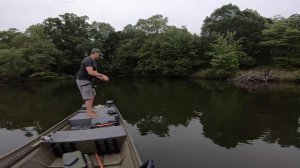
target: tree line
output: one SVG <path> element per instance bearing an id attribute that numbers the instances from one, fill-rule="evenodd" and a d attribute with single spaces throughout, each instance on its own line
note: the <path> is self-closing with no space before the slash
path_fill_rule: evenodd
<path id="1" fill-rule="evenodd" d="M 91 48 L 100 48 L 104 54 L 105 59 L 101 60 L 100 71 L 113 75 L 125 74 L 179 77 L 186 77 L 197 72 L 204 72 L 206 78 L 226 78 L 231 76 L 240 69 L 245 69 L 262 66 L 278 67 L 288 69 L 295 69 L 300 67 L 300 14 L 294 14 L 288 17 L 276 16 L 272 18 L 263 17 L 257 11 L 250 9 L 240 10 L 238 6 L 229 3 L 217 9 L 205 19 L 200 34 L 191 34 L 185 26 L 179 27 L 168 24 L 168 18 L 158 14 L 146 19 L 139 19 L 135 25 L 129 24 L 121 31 L 117 31 L 108 23 L 94 21 L 90 24 L 87 16 L 79 16 L 73 13 L 66 13 L 57 17 L 45 19 L 42 23 L 30 26 L 23 33 L 14 28 L 0 32 L 0 75 L 2 80 L 19 79 L 51 79 L 66 75 L 75 75 L 80 65 L 81 60 L 90 53 Z"/>

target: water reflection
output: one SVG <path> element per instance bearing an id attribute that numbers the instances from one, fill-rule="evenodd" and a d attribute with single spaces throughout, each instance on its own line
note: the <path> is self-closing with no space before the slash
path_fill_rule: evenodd
<path id="1" fill-rule="evenodd" d="M 199 120 L 202 126 L 198 132 L 218 145 L 225 148 L 236 148 L 240 143 L 248 144 L 252 144 L 254 140 L 260 139 L 269 143 L 278 143 L 283 147 L 294 146 L 300 149 L 299 117 L 300 113 L 299 109 L 300 101 L 300 87 L 297 85 L 275 84 L 262 89 L 257 89 L 253 92 L 243 88 L 239 89 L 229 84 L 223 82 L 213 81 L 181 80 L 171 79 L 123 79 L 113 80 L 108 83 L 100 83 L 97 89 L 96 103 L 103 103 L 108 99 L 114 99 L 127 122 L 137 128 L 141 136 L 152 134 L 162 138 L 170 136 L 170 127 L 175 128 L 180 126 L 187 127 L 193 119 Z M 64 82 L 18 84 L 0 85 L 1 94 L 0 101 L 0 127 L 5 128 L 9 130 L 20 129 L 24 131 L 23 136 L 31 137 L 34 130 L 39 134 L 64 118 L 71 113 L 78 109 L 82 102 L 79 93 L 73 81 L 62 81 Z"/>
<path id="2" fill-rule="evenodd" d="M 197 86 L 191 82 L 188 86 L 192 89 L 181 89 L 186 88 L 188 83 L 183 81 L 179 82 L 175 80 L 168 80 L 166 83 L 164 80 L 150 79 L 146 80 L 139 80 L 138 82 L 126 81 L 116 81 L 113 86 L 107 86 L 103 90 L 107 92 L 105 95 L 110 95 L 114 98 L 116 103 L 122 112 L 128 123 L 137 126 L 142 136 L 150 133 L 155 134 L 161 137 L 169 136 L 169 126 L 176 126 L 180 125 L 187 126 L 190 120 L 198 116 L 198 114 L 194 113 L 195 107 L 199 105 L 195 98 L 195 94 L 192 88 Z M 106 99 L 111 98 L 107 96 Z"/>
<path id="3" fill-rule="evenodd" d="M 253 140 L 262 138 L 266 142 L 279 144 L 283 147 L 294 146 L 298 148 L 300 147 L 300 133 L 296 130 L 300 127 L 298 122 L 299 114 L 299 103 L 296 99 L 300 92 L 291 92 L 287 89 L 281 90 L 274 90 L 274 86 L 279 87 L 274 85 L 269 87 L 267 91 L 265 89 L 261 90 L 256 90 L 256 94 L 250 93 L 235 89 L 227 90 L 223 93 L 222 97 L 213 95 L 209 96 L 210 107 L 212 107 L 209 112 L 204 113 L 200 118 L 203 126 L 204 135 L 212 140 L 219 145 L 228 148 L 236 147 L 240 143 L 249 143 Z M 295 91 L 294 88 L 291 90 Z"/>
<path id="4" fill-rule="evenodd" d="M 213 141 L 214 143 L 226 148 L 234 148 L 240 143 L 251 144 L 253 140 L 262 139 L 266 142 L 273 143 L 277 143 L 284 147 L 293 146 L 299 148 L 300 136 L 298 131 L 299 125 L 298 121 L 299 115 L 299 99 L 300 87 L 296 85 L 272 85 L 267 88 L 260 89 L 256 89 L 254 94 L 246 89 L 238 89 L 223 82 L 193 81 L 163 80 L 146 79 L 148 80 L 130 81 L 124 80 L 115 82 L 113 86 L 104 86 L 107 97 L 111 96 L 115 98 L 123 113 L 125 110 L 124 116 L 130 124 L 136 125 L 139 130 L 141 135 L 155 134 L 161 137 L 169 136 L 169 126 L 176 126 L 180 125 L 187 126 L 193 118 L 199 118 L 203 128 L 203 135 Z M 201 116 L 197 113 L 195 111 L 201 112 Z"/>
<path id="5" fill-rule="evenodd" d="M 77 93 L 72 90 L 78 89 L 69 83 L 71 82 L 54 82 L 50 83 L 36 83 L 16 84 L 0 85 L 1 94 L 0 101 L 0 127 L 5 128 L 9 130 L 20 129 L 26 129 L 26 127 L 32 127 L 39 133 L 41 133 L 71 113 L 77 109 L 80 101 L 80 98 Z"/>

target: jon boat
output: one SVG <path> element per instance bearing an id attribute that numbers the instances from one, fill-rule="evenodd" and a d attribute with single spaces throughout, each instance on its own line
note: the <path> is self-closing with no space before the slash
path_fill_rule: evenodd
<path id="1" fill-rule="evenodd" d="M 37 138 L 12 152 L 5 155 L 0 158 L 0 167 L 3 168 L 9 167 L 16 168 L 59 168 L 63 167 L 82 168 L 86 167 L 89 168 L 101 167 L 110 168 L 154 168 L 153 161 L 151 160 L 142 165 L 141 160 L 130 135 L 124 123 L 124 121 L 119 111 L 111 100 L 106 102 L 106 105 L 99 105 L 94 107 L 94 110 L 101 116 L 97 118 L 88 118 L 83 108 L 76 112 L 46 131 Z"/>

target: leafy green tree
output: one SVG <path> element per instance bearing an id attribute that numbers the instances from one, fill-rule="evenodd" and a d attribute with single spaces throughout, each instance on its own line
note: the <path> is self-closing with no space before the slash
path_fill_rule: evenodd
<path id="1" fill-rule="evenodd" d="M 26 47 L 28 40 L 28 38 L 25 34 L 21 33 L 17 35 L 12 39 L 11 43 L 12 47 L 17 48 L 22 48 Z"/>
<path id="2" fill-rule="evenodd" d="M 221 34 L 227 34 L 227 32 L 236 32 L 236 38 L 241 40 L 242 49 L 250 58 L 245 59 L 249 61 L 240 62 L 241 66 L 247 67 L 253 65 L 255 60 L 260 61 L 261 46 L 259 44 L 262 38 L 262 30 L 266 27 L 264 26 L 267 21 L 267 19 L 259 15 L 256 11 L 248 9 L 241 11 L 238 6 L 233 5 L 229 4 L 215 10 L 210 16 L 205 19 L 203 24 L 202 29 L 201 35 L 203 39 L 207 44 L 205 48 L 209 51 L 211 46 L 209 44 L 215 40 L 213 35 L 213 31 Z M 250 64 L 243 65 L 243 63 L 248 63 Z"/>
<path id="3" fill-rule="evenodd" d="M 14 40 L 16 37 L 17 36 L 22 36 L 22 33 L 17 30 L 19 29 L 13 28 L 8 29 L 10 30 L 4 31 L 0 31 L 0 49 L 10 49 L 12 47 L 19 47 L 19 42 L 14 42 Z M 17 37 L 20 38 L 22 37 Z M 18 46 L 15 46 L 16 45 Z"/>
<path id="4" fill-rule="evenodd" d="M 48 18 L 44 20 L 43 25 L 48 39 L 53 42 L 58 50 L 62 51 L 65 62 L 64 68 L 61 70 L 69 74 L 74 74 L 78 70 L 78 66 L 80 62 L 85 55 L 90 49 L 89 28 L 89 24 L 87 23 L 88 17 L 86 16 L 78 16 L 72 13 L 66 13 L 55 18 Z"/>
<path id="5" fill-rule="evenodd" d="M 118 32 L 115 32 L 115 28 L 113 27 L 108 23 L 101 22 L 97 22 L 93 21 L 89 29 L 89 34 L 91 42 L 90 41 L 90 46 L 86 55 L 90 54 L 89 53 L 90 48 L 101 48 L 103 54 L 104 53 L 105 58 L 113 57 L 115 53 L 115 51 L 118 47 L 119 46 L 120 36 Z M 109 73 L 110 70 L 111 72 L 111 61 L 103 60 L 101 62 L 100 72 L 101 71 L 105 73 Z"/>
<path id="6" fill-rule="evenodd" d="M 221 35 L 220 33 L 216 33 L 215 36 L 216 36 L 216 40 L 215 41 L 212 45 L 212 50 L 211 55 L 212 53 L 213 59 L 211 60 L 211 64 L 213 68 L 217 74 L 215 75 L 222 77 L 228 77 L 233 73 L 239 69 L 239 58 L 246 55 L 241 49 L 240 40 L 236 40 L 234 39 L 235 33 L 228 33 L 225 35 Z"/>
<path id="7" fill-rule="evenodd" d="M 286 42 L 289 44 L 291 51 L 292 52 L 290 52 L 293 57 L 300 57 L 300 14 L 294 14 L 287 18 L 286 22 L 289 27 L 287 30 L 284 38 L 286 38 Z"/>
<path id="8" fill-rule="evenodd" d="M 136 25 L 135 24 L 135 29 L 139 29 L 144 31 L 147 35 L 156 35 L 164 31 L 167 27 L 168 19 L 167 17 L 162 17 L 164 16 L 159 14 L 157 15 L 151 16 L 150 18 L 146 19 L 139 19 Z"/>
<path id="9" fill-rule="evenodd" d="M 7 79 L 13 79 L 22 77 L 26 77 L 24 75 L 27 73 L 30 66 L 30 63 L 25 60 L 24 57 L 24 50 L 22 49 L 0 49 L 0 76 Z"/>
<path id="10" fill-rule="evenodd" d="M 89 30 L 90 36 L 91 39 L 96 42 L 99 41 L 97 42 L 102 42 L 102 43 L 108 38 L 111 33 L 115 32 L 115 30 L 109 23 L 99 22 L 93 21 L 91 25 Z"/>
<path id="11" fill-rule="evenodd" d="M 48 71 L 58 72 L 58 67 L 62 65 L 62 61 L 63 63 L 61 52 L 55 48 L 55 45 L 47 40 L 47 37 L 44 31 L 44 27 L 41 25 L 33 25 L 26 29 L 25 34 L 28 38 L 28 44 L 26 48 L 25 49 L 25 57 L 30 63 L 31 71 L 35 73 L 44 72 L 50 72 Z"/>
<path id="12" fill-rule="evenodd" d="M 58 66 L 61 52 L 56 49 L 54 44 L 50 43 L 46 38 L 46 34 L 44 33 L 44 29 L 42 25 L 32 25 L 23 33 L 18 32 L 10 41 L 12 47 L 9 49 L 3 49 L 0 51 L 1 63 L 0 62 L 1 75 L 7 78 L 24 78 L 29 76 L 33 76 L 37 73 L 49 73 L 55 70 L 54 67 Z M 38 78 L 42 78 L 41 74 Z"/>
<path id="13" fill-rule="evenodd" d="M 111 70 L 113 74 L 130 74 L 134 73 L 134 70 L 137 64 L 138 58 L 138 52 L 143 45 L 145 40 L 147 39 L 146 35 L 144 31 L 135 29 L 132 25 L 127 25 L 119 35 L 120 39 L 119 44 L 115 51 L 113 57 L 112 55 Z"/>
<path id="14" fill-rule="evenodd" d="M 173 26 L 169 26 L 164 32 L 157 35 L 157 37 L 148 39 L 138 53 L 139 59 L 136 69 L 137 72 L 143 74 L 157 75 L 170 76 L 185 76 L 192 72 L 194 67 L 197 65 L 198 61 L 193 47 L 193 43 L 195 40 L 193 35 L 187 31 L 185 27 L 181 28 L 177 28 Z"/>
<path id="15" fill-rule="evenodd" d="M 130 39 L 134 38 L 135 35 L 137 30 L 135 29 L 133 25 L 129 24 L 127 25 L 123 28 L 122 35 L 123 33 L 123 39 Z"/>
<path id="16" fill-rule="evenodd" d="M 21 78 L 25 77 L 42 78 L 51 78 L 59 74 L 75 74 L 83 57 L 90 54 L 90 49 L 95 47 L 100 48 L 109 59 L 102 60 L 100 70 L 111 75 L 120 74 L 130 74 L 172 76 L 189 76 L 192 72 L 200 70 L 216 77 L 227 77 L 233 74 L 237 69 L 247 68 L 259 65 L 281 62 L 294 67 L 300 67 L 300 14 L 295 14 L 287 18 L 279 17 L 268 19 L 261 16 L 257 11 L 249 9 L 241 10 L 235 5 L 229 4 L 217 9 L 208 17 L 204 20 L 201 35 L 192 34 L 184 27 L 178 28 L 168 24 L 168 18 L 158 14 L 145 19 L 139 19 L 136 24 L 125 26 L 123 30 L 117 32 L 109 23 L 97 22 L 87 23 L 88 16 L 78 16 L 72 13 L 66 13 L 57 17 L 45 19 L 42 24 L 32 25 L 23 33 L 13 28 L 6 31 L 0 31 L 0 75 L 9 78 Z"/>
<path id="17" fill-rule="evenodd" d="M 291 28 L 296 29 L 300 29 L 300 14 L 297 13 L 292 15 L 288 18 L 287 19 L 287 23 Z"/>
<path id="18" fill-rule="evenodd" d="M 289 65 L 289 66 L 293 64 L 293 62 L 299 61 L 296 59 L 300 59 L 300 53 L 299 55 L 300 47 L 300 16 L 296 14 L 295 14 L 286 19 L 286 18 L 281 17 L 277 17 L 273 19 L 273 23 L 269 24 L 267 29 L 263 30 L 263 33 L 264 37 L 261 43 L 260 44 L 269 49 L 269 53 L 272 58 L 273 58 L 275 62 L 279 62 L 279 65 Z"/>

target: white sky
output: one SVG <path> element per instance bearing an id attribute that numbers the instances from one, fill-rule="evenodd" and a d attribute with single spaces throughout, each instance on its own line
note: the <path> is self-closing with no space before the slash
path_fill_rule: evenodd
<path id="1" fill-rule="evenodd" d="M 208 16 L 217 8 L 229 3 L 239 6 L 241 10 L 248 8 L 256 10 L 263 16 L 268 17 L 272 17 L 279 14 L 285 17 L 287 17 L 295 13 L 300 13 L 300 0 L 204 0 L 122 0 L 0 0 L 0 31 L 10 28 L 16 28 L 23 31 L 31 25 L 38 23 L 42 23 L 45 18 L 52 17 L 56 17 L 61 14 L 67 13 L 74 13 L 79 16 L 88 15 L 90 24 L 92 21 L 103 22 L 107 22 L 117 30 L 121 30 L 128 24 L 136 24 L 139 18 L 145 19 L 157 14 L 161 14 L 169 19 L 169 25 L 174 25 L 178 27 L 186 26 L 190 32 L 200 34 L 200 29 L 206 16 Z"/>

